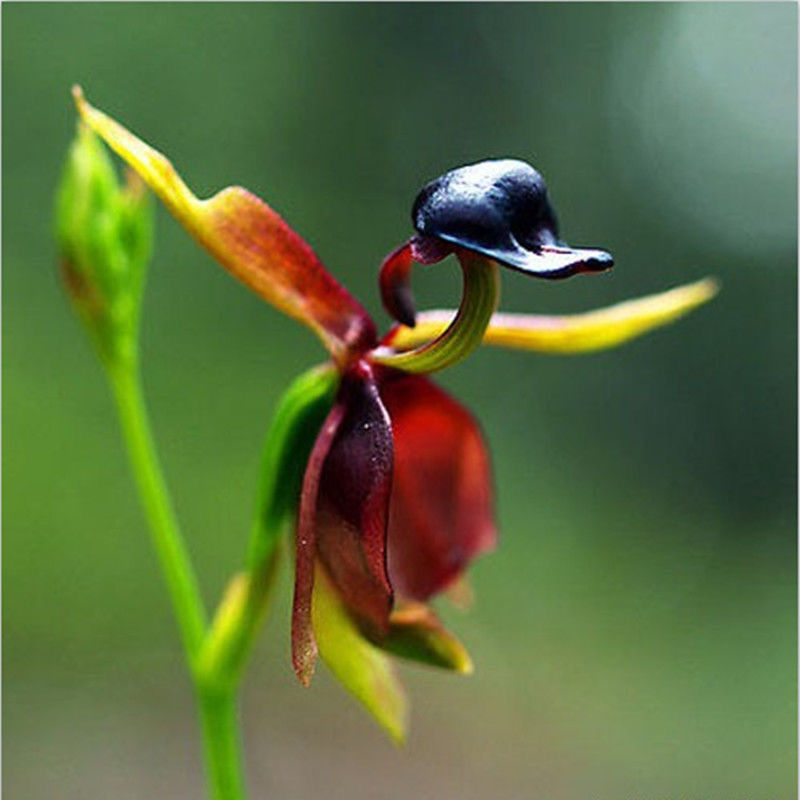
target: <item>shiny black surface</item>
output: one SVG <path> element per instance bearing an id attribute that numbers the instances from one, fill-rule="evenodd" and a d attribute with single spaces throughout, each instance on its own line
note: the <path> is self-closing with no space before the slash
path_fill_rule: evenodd
<path id="1" fill-rule="evenodd" d="M 432 237 L 485 255 L 507 266 L 543 277 L 565 277 L 579 272 L 605 270 L 613 265 L 613 258 L 606 251 L 571 248 L 559 241 L 556 214 L 549 200 L 544 179 L 531 165 L 519 160 L 503 159 L 485 161 L 451 170 L 425 186 L 414 201 L 412 219 L 415 228 L 422 237 Z"/>

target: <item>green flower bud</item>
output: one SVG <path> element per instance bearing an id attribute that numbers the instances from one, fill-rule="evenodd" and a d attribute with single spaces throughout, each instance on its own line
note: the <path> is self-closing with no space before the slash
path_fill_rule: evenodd
<path id="1" fill-rule="evenodd" d="M 145 276 L 152 245 L 153 208 L 145 186 L 134 172 L 128 172 L 125 183 L 121 184 L 107 151 L 97 136 L 81 123 L 69 151 L 56 202 L 56 228 L 62 276 L 74 307 L 89 332 L 101 359 L 109 367 L 135 357 L 138 338 L 138 323 Z"/>

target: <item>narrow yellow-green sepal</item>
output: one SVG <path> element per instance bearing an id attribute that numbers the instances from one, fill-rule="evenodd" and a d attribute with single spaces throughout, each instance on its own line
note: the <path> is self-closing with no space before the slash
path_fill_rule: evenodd
<path id="1" fill-rule="evenodd" d="M 473 673 L 473 663 L 462 643 L 444 627 L 429 607 L 420 603 L 413 603 L 397 609 L 391 614 L 389 634 L 380 642 L 382 649 L 404 658 L 466 674 Z"/>
<path id="2" fill-rule="evenodd" d="M 483 344 L 554 354 L 579 354 L 614 347 L 674 321 L 712 299 L 719 292 L 719 284 L 714 278 L 708 278 L 663 292 L 624 302 L 605 308 L 579 314 L 557 316 L 505 313 L 494 314 L 483 338 Z M 399 350 L 417 347 L 441 334 L 451 322 L 454 311 L 433 311 L 418 315 L 415 328 L 397 326 L 385 339 L 383 344 Z"/>
<path id="3" fill-rule="evenodd" d="M 406 735 L 408 710 L 406 697 L 389 658 L 363 636 L 345 609 L 323 570 L 318 568 L 316 572 L 312 606 L 313 628 L 320 656 L 334 675 L 343 685 L 366 709 L 396 743 L 403 743 Z"/>

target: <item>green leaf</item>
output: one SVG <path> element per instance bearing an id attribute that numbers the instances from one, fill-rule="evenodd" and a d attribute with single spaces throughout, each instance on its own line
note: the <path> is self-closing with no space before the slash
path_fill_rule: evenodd
<path id="1" fill-rule="evenodd" d="M 291 384 L 282 397 L 275 412 L 263 446 L 256 511 L 256 522 L 251 541 L 248 563 L 249 568 L 256 569 L 270 554 L 288 518 L 296 514 L 305 467 L 312 447 L 327 414 L 332 406 L 340 375 L 331 364 L 323 364 L 302 374 Z"/>
<path id="2" fill-rule="evenodd" d="M 312 608 L 312 616 L 315 636 L 321 657 L 331 671 L 347 690 L 353 694 L 396 743 L 403 743 L 406 735 L 408 708 L 404 691 L 396 676 L 390 659 L 379 649 L 365 638 L 347 612 L 323 570 L 318 567 L 316 572 Z"/>

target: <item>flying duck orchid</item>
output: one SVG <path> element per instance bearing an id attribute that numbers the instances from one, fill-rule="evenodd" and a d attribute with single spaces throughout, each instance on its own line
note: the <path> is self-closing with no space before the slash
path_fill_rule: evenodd
<path id="1" fill-rule="evenodd" d="M 88 102 L 77 88 L 74 96 L 82 119 L 130 166 L 194 238 L 233 275 L 274 306 L 311 328 L 329 353 L 329 362 L 298 379 L 278 413 L 276 426 L 283 425 L 286 460 L 267 452 L 271 473 L 264 514 L 295 519 L 295 573 L 291 643 L 293 669 L 304 685 L 310 682 L 318 654 L 394 735 L 401 736 L 405 704 L 386 657 L 387 652 L 468 673 L 471 659 L 459 641 L 445 629 L 427 603 L 460 580 L 474 558 L 494 548 L 496 540 L 490 460 L 482 434 L 470 413 L 426 376 L 463 359 L 481 343 L 552 353 L 577 353 L 613 346 L 675 319 L 708 300 L 717 291 L 712 279 L 586 314 L 558 316 L 497 313 L 501 266 L 540 278 L 555 279 L 610 269 L 613 258 L 604 250 L 576 248 L 563 244 L 543 178 L 532 166 L 517 160 L 486 161 L 452 170 L 423 187 L 412 207 L 413 236 L 385 258 L 379 277 L 382 300 L 396 322 L 383 337 L 361 304 L 329 273 L 306 242 L 266 203 L 242 187 L 228 187 L 207 199 L 196 198 L 166 158 Z M 453 254 L 463 271 L 463 295 L 458 310 L 417 313 L 410 288 L 412 264 L 434 264 Z M 269 546 L 257 544 L 250 569 L 223 604 L 219 627 L 227 631 L 248 601 L 257 566 Z"/>

